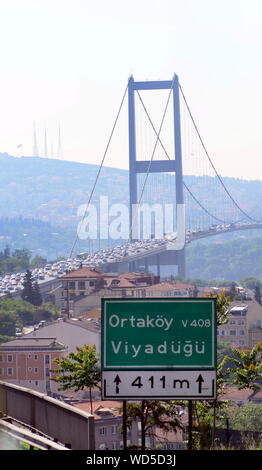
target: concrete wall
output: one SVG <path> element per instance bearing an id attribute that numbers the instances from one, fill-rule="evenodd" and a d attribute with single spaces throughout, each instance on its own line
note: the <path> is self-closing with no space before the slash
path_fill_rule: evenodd
<path id="1" fill-rule="evenodd" d="M 72 450 L 91 450 L 95 449 L 94 419 L 92 415 L 40 393 L 18 386 L 0 381 L 0 412 L 31 426 L 62 443 L 69 446 Z"/>

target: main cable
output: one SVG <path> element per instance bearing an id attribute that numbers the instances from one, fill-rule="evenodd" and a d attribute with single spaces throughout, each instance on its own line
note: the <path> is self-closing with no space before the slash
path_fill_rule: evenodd
<path id="1" fill-rule="evenodd" d="M 205 208 L 188 187 L 184 181 L 183 180 L 183 184 L 191 196 L 200 207 L 211 217 L 222 223 L 226 223 L 228 222 L 221 219 L 220 219 L 212 214 Z M 148 112 L 144 103 L 141 96 L 137 90 L 137 92 L 140 100 L 146 114 L 155 134 L 157 135 L 157 132 Z M 170 161 L 171 159 L 162 141 L 158 135 L 158 139 L 161 146 L 166 156 Z"/>
<path id="2" fill-rule="evenodd" d="M 218 173 L 209 155 L 201 137 L 197 127 L 190 109 L 184 94 L 181 86 L 179 82 L 179 88 L 181 92 L 184 102 L 188 111 L 194 127 L 199 138 L 202 146 L 207 157 L 220 182 L 226 192 L 232 201 L 240 211 L 241 212 L 248 218 L 253 221 L 257 223 L 261 223 L 262 221 L 257 220 L 249 216 L 239 205 L 232 196 L 225 185 L 221 177 Z"/>
<path id="3" fill-rule="evenodd" d="M 124 92 L 114 123 L 113 127 L 111 131 L 109 139 L 104 152 L 103 157 L 98 170 L 94 184 L 92 189 L 82 218 L 78 226 L 78 228 L 76 236 L 72 247 L 71 250 L 69 258 L 71 258 L 76 244 L 78 239 L 78 235 L 83 223 L 85 217 L 89 207 L 96 185 L 102 169 L 108 150 L 109 146 L 111 142 L 116 125 L 123 105 L 127 91 L 128 87 L 128 85 L 127 85 Z"/>

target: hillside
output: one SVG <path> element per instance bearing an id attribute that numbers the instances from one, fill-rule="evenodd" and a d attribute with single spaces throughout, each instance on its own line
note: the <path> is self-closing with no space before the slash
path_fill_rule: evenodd
<path id="1" fill-rule="evenodd" d="M 77 210 L 81 204 L 86 204 L 98 170 L 98 165 L 87 164 L 35 157 L 24 157 L 18 158 L 0 153 L 0 250 L 9 245 L 12 250 L 19 248 L 27 248 L 36 254 L 52 259 L 58 256 L 68 256 L 76 233 L 78 223 Z M 250 275 L 262 278 L 260 250 L 261 243 L 260 230 L 242 231 L 208 239 L 191 245 L 187 248 L 187 275 L 191 277 L 236 279 Z M 109 205 L 118 202 L 128 204 L 128 171 L 104 167 L 100 175 L 92 203 L 97 203 L 100 196 L 108 196 Z M 252 213 L 255 206 L 259 207 L 262 193 L 262 181 L 247 181 L 240 179 L 224 178 L 225 184 L 239 204 L 248 212 Z M 215 194 L 209 194 L 200 177 L 184 176 L 185 182 L 192 188 L 196 188 L 194 193 L 202 201 L 208 200 L 215 209 L 219 203 Z M 80 240 L 77 245 L 77 251 L 92 250 L 112 245 L 112 241 L 86 241 Z M 168 193 L 164 177 L 162 181 L 163 189 L 162 195 Z M 152 193 L 155 201 L 158 201 L 159 195 L 153 188 Z M 165 203 L 165 196 L 160 199 Z M 197 210 L 194 217 L 198 217 Z"/>
<path id="2" fill-rule="evenodd" d="M 18 217 L 38 219 L 56 225 L 69 227 L 74 230 L 77 222 L 77 210 L 80 205 L 87 202 L 98 171 L 98 165 L 88 164 L 36 157 L 24 157 L 18 158 L 0 153 L 0 216 L 7 217 Z M 128 188 L 129 182 L 127 170 L 106 167 L 102 169 L 91 203 L 96 203 L 101 195 L 108 197 L 109 205 L 118 202 L 128 204 L 129 196 Z M 224 178 L 226 186 L 243 209 L 255 215 L 254 208 L 260 202 L 262 194 L 262 181 L 247 181 L 240 179 Z M 210 194 L 210 189 L 205 183 L 207 177 L 184 176 L 185 183 L 193 190 L 194 194 L 202 203 L 206 204 L 215 213 L 220 202 L 217 194 Z M 152 176 L 152 186 L 149 192 L 153 202 L 159 202 L 159 196 L 162 202 L 172 202 L 170 191 L 170 175 L 163 175 L 157 192 Z M 144 181 L 144 174 L 138 181 Z M 200 207 L 196 206 L 196 213 Z M 150 178 L 147 183 L 149 187 Z"/>
<path id="3" fill-rule="evenodd" d="M 189 245 L 186 250 L 186 269 L 187 277 L 196 278 L 206 280 L 214 279 L 221 280 L 231 280 L 238 281 L 242 278 L 252 276 L 262 280 L 262 236 L 251 239 L 245 238 L 241 238 L 234 240 L 223 242 L 212 243 L 208 242 L 204 243 L 195 242 Z"/>

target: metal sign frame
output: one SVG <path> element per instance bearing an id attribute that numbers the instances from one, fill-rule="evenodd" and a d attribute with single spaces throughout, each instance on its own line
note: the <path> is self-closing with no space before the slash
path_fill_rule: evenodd
<path id="1" fill-rule="evenodd" d="M 102 357 L 102 395 L 104 399 L 209 399 L 216 399 L 216 298 L 194 298 L 166 297 L 164 298 L 102 298 L 102 324 L 101 335 Z M 182 344 L 184 340 L 184 357 L 176 363 L 172 363 L 174 356 L 174 345 Z M 205 342 L 207 351 L 204 355 L 199 346 Z M 167 352 L 168 340 L 173 348 L 171 354 Z M 130 338 L 134 343 L 131 357 L 131 345 L 127 342 Z M 165 330 L 156 327 L 156 323 L 159 318 L 158 325 L 165 326 Z M 195 341 L 195 356 L 192 346 Z M 185 352 L 191 350 L 191 356 Z M 138 361 L 138 350 L 141 354 Z M 195 357 L 203 360 L 196 361 Z M 158 352 L 153 354 L 153 349 Z M 145 354 L 141 353 L 144 348 Z M 153 341 L 158 341 L 158 345 Z"/>

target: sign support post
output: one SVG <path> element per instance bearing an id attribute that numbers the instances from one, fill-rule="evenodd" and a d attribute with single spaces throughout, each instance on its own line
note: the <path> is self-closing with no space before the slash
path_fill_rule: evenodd
<path id="1" fill-rule="evenodd" d="M 126 400 L 123 400 L 123 447 L 125 452 L 127 449 L 127 422 L 126 405 Z"/>

